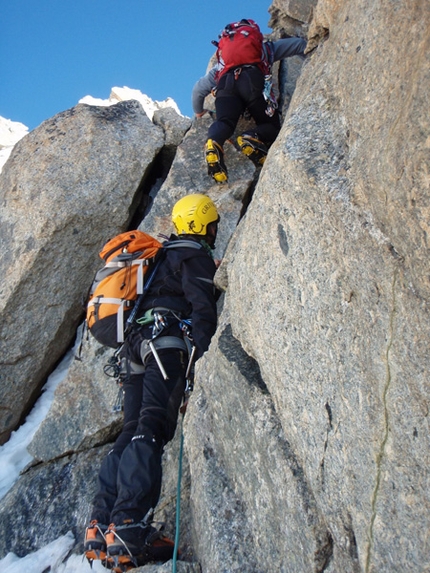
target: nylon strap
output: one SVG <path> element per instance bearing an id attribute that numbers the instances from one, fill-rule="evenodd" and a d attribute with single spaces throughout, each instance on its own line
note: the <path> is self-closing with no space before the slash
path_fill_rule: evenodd
<path id="1" fill-rule="evenodd" d="M 88 303 L 88 306 L 95 306 L 98 304 L 113 304 L 119 306 L 117 313 L 117 342 L 120 343 L 124 342 L 124 312 L 125 304 L 130 301 L 117 298 L 103 297 L 97 297 Z"/>

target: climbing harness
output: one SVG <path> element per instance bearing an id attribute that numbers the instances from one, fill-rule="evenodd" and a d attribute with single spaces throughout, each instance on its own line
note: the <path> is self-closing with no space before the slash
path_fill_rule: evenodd
<path id="1" fill-rule="evenodd" d="M 189 379 L 195 354 L 195 345 L 194 347 L 191 331 L 191 320 L 182 318 L 178 312 L 162 307 L 158 307 L 147 311 L 142 318 L 136 320 L 137 324 L 146 326 L 152 323 L 152 338 L 142 342 L 141 351 L 141 356 L 142 364 L 144 364 L 151 353 L 154 357 L 163 377 L 166 381 L 168 377 L 158 353 L 159 349 L 175 349 L 184 351 L 188 356 L 189 359 L 186 371 L 186 378 Z M 182 338 L 175 336 L 161 336 L 164 330 L 170 326 L 172 317 L 177 322 L 182 333 Z"/>

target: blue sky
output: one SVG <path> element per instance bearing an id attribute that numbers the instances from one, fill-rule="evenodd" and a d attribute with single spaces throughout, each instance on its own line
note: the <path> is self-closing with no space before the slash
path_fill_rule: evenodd
<path id="1" fill-rule="evenodd" d="M 3 0 L 0 10 L 0 116 L 23 123 L 32 130 L 46 119 L 77 104 L 80 99 L 87 95 L 107 100 L 111 88 L 115 86 L 138 89 L 155 100 L 162 100 L 169 96 L 175 100 L 183 114 L 191 115 L 191 89 L 196 80 L 204 74 L 209 60 L 215 49 L 211 43 L 227 23 L 243 18 L 252 18 L 258 22 L 263 33 L 270 33 L 268 26 L 270 0 L 198 0 L 161 0 L 157 2 L 146 0 Z"/>

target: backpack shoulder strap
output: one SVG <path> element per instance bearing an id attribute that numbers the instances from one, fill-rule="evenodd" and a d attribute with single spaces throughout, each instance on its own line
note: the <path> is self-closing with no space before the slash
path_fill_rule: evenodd
<path id="1" fill-rule="evenodd" d="M 196 249 L 200 249 L 205 248 L 201 244 L 194 241 L 185 240 L 183 239 L 178 239 L 180 240 L 173 241 L 169 241 L 163 244 L 163 248 L 168 249 L 174 248 L 185 247 Z"/>

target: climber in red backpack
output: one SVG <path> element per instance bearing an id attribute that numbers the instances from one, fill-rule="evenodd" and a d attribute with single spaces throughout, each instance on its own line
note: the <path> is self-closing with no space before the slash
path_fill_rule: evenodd
<path id="1" fill-rule="evenodd" d="M 271 88 L 271 66 L 276 61 L 296 55 L 303 56 L 307 41 L 301 38 L 288 38 L 275 41 L 265 41 L 257 24 L 251 19 L 243 19 L 238 22 L 227 24 L 216 43 L 218 63 L 194 85 L 192 96 L 193 111 L 198 119 L 208 111 L 204 109 L 204 99 L 211 92 L 215 94 L 216 121 L 210 126 L 205 147 L 205 155 L 209 174 L 217 183 L 225 183 L 228 178 L 224 157 L 223 145 L 226 140 L 231 137 L 242 114 L 247 110 L 257 124 L 255 128 L 240 135 L 237 140 L 242 152 L 252 160 L 257 167 L 264 163 L 268 149 L 277 137 L 281 126 L 277 103 Z"/>

